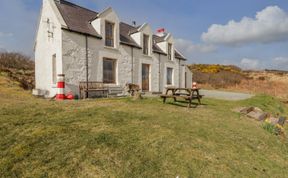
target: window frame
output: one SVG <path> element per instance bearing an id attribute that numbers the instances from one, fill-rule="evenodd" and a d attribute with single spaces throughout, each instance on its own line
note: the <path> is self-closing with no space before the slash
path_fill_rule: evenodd
<path id="1" fill-rule="evenodd" d="M 167 67 L 166 70 L 166 85 L 173 85 L 173 77 L 174 69 L 171 67 Z M 170 73 L 167 71 L 171 70 L 171 78 L 171 82 L 169 82 L 170 80 L 169 79 L 169 75 Z"/>
<path id="2" fill-rule="evenodd" d="M 116 84 L 116 71 L 117 73 L 116 69 L 117 61 L 116 59 L 108 58 L 103 58 L 103 66 L 102 64 L 103 68 L 103 80 L 102 80 L 104 84 Z M 108 79 L 105 79 L 105 70 L 104 65 L 105 61 L 112 61 L 112 69 L 113 75 L 112 73 L 113 78 L 112 80 Z"/>
<path id="3" fill-rule="evenodd" d="M 168 43 L 168 60 L 171 60 L 172 62 L 172 51 L 173 47 L 172 43 Z"/>
<path id="4" fill-rule="evenodd" d="M 115 23 L 109 21 L 105 21 L 105 45 L 106 47 L 110 47 L 114 48 L 115 46 Z M 113 34 L 109 35 L 108 34 L 108 26 L 111 26 L 111 33 Z M 111 45 L 109 43 L 110 41 Z"/>
<path id="5" fill-rule="evenodd" d="M 146 34 L 143 34 L 143 54 L 145 55 L 149 55 L 149 50 L 150 44 L 149 46 L 150 36 Z"/>

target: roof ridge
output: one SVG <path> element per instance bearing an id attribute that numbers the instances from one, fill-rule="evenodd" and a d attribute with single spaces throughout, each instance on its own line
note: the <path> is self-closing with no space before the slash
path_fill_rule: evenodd
<path id="1" fill-rule="evenodd" d="M 121 24 L 127 25 L 133 28 L 138 29 L 138 28 L 134 26 L 129 24 L 126 22 L 119 21 L 121 22 L 119 23 L 123 23 Z"/>
<path id="2" fill-rule="evenodd" d="M 99 14 L 100 13 L 95 11 L 82 6 L 78 5 L 67 0 L 53 0 L 57 3 L 58 3 L 62 4 L 60 3 L 64 4 L 74 6 L 81 8 L 85 10 L 87 10 L 91 12 Z"/>

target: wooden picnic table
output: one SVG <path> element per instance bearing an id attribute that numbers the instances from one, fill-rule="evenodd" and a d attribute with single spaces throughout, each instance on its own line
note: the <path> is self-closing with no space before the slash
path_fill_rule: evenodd
<path id="1" fill-rule="evenodd" d="M 177 100 L 177 98 L 181 98 L 187 100 L 188 102 L 188 108 L 190 108 L 192 103 L 193 98 L 198 100 L 198 104 L 201 104 L 201 100 L 203 96 L 202 94 L 201 96 L 199 92 L 200 88 L 181 88 L 171 87 L 167 87 L 166 90 L 165 94 L 159 96 L 162 98 L 163 98 L 163 103 L 166 103 L 166 99 L 169 98 L 173 98 L 175 103 Z"/>

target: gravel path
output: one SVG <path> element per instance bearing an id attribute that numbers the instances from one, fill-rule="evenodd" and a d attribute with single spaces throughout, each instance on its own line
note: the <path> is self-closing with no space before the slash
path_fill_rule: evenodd
<path id="1" fill-rule="evenodd" d="M 200 92 L 201 95 L 205 95 L 204 98 L 206 97 L 207 98 L 221 99 L 226 100 L 230 100 L 235 101 L 248 99 L 254 96 L 254 95 L 247 94 L 241 93 L 231 92 L 221 91 L 211 90 L 207 90 L 201 89 Z"/>

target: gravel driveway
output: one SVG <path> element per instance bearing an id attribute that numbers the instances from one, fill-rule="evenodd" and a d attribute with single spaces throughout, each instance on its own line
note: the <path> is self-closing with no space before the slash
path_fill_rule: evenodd
<path id="1" fill-rule="evenodd" d="M 235 101 L 248 99 L 254 96 L 255 95 L 241 93 L 231 92 L 222 91 L 212 90 L 207 90 L 201 89 L 200 92 L 201 95 L 205 95 L 204 98 L 207 97 L 205 98 L 210 98 L 226 100 L 230 100 Z"/>

